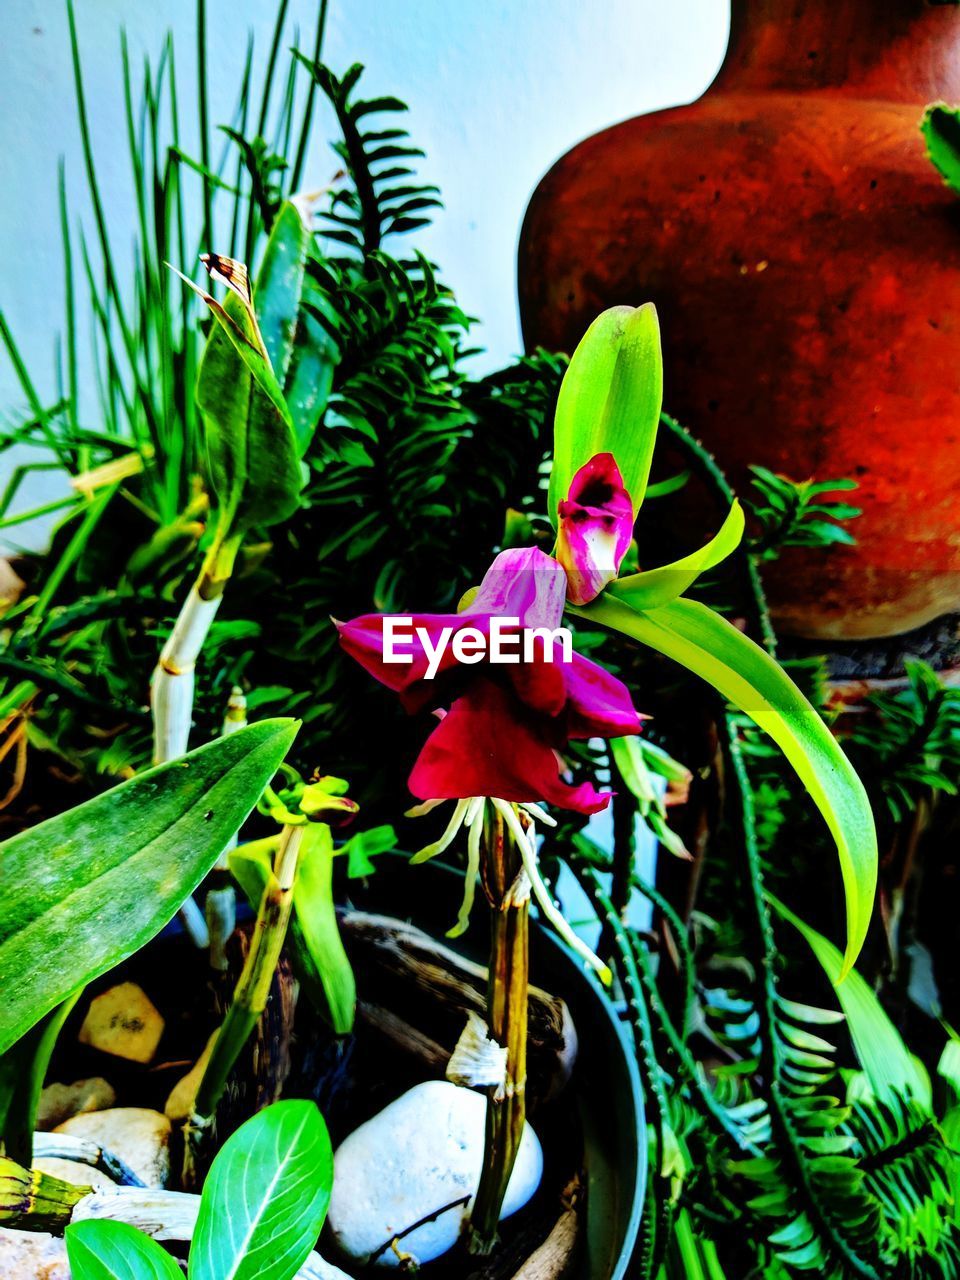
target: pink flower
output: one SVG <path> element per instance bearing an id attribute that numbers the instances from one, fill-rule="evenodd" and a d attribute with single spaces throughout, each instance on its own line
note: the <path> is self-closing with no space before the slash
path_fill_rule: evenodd
<path id="1" fill-rule="evenodd" d="M 573 477 L 567 498 L 558 503 L 559 529 L 556 554 L 567 575 L 569 600 L 575 605 L 590 603 L 616 575 L 631 541 L 634 519 L 632 500 L 624 487 L 620 471 L 611 453 L 594 455 Z"/>
<path id="2" fill-rule="evenodd" d="M 504 632 L 518 635 L 527 628 L 557 629 L 561 622 L 566 592 L 565 574 L 557 562 L 537 549 L 512 549 L 498 555 L 473 599 L 461 613 L 412 615 L 413 636 L 404 644 L 410 663 L 386 662 L 384 615 L 367 615 L 339 625 L 341 646 L 371 674 L 399 694 L 408 710 L 449 708 L 423 748 L 410 777 L 410 788 L 419 799 L 462 798 L 484 795 L 515 802 L 542 800 L 586 814 L 604 808 L 610 799 L 587 782 L 575 788 L 562 781 L 563 762 L 557 753 L 572 739 L 616 737 L 640 732 L 640 720 L 625 686 L 602 667 L 574 652 L 568 661 L 546 661 L 544 636 L 535 640 L 530 660 L 502 665 L 457 659 L 451 637 L 469 627 L 489 638 L 495 619 L 514 618 L 519 621 Z M 444 632 L 448 640 L 441 656 L 436 656 Z M 435 679 L 425 679 L 434 655 Z"/>

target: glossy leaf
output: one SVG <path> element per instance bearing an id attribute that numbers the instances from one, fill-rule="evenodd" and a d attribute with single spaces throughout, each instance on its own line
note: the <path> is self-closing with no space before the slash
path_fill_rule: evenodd
<path id="1" fill-rule="evenodd" d="M 217 323 L 213 326 L 200 364 L 196 400 L 204 421 L 208 477 L 219 507 L 219 529 L 222 536 L 234 536 L 254 525 L 271 525 L 286 519 L 297 509 L 302 481 L 300 446 L 281 383 L 302 282 L 302 240 L 294 240 L 292 218 L 299 224 L 299 216 L 293 206 L 277 223 L 266 250 L 261 276 L 264 286 L 267 328 L 263 332 L 246 284 L 243 265 L 212 257 L 207 264 L 213 275 L 236 278 L 222 305 L 208 292 L 194 287 L 208 305 Z M 282 362 L 277 370 L 272 363 L 273 354 Z"/>
<path id="2" fill-rule="evenodd" d="M 333 1178 L 332 1149 L 324 1122 L 315 1104 L 307 1101 L 282 1101 L 257 1114 L 230 1137 L 214 1161 L 204 1186 L 189 1262 L 191 1280 L 290 1280 L 311 1253 L 323 1224 L 330 1198 Z"/>
<path id="3" fill-rule="evenodd" d="M 877 877 L 877 838 L 871 809 L 864 787 L 827 726 L 793 682 L 766 652 L 717 614 L 698 602 L 681 598 L 651 612 L 638 612 L 607 594 L 576 614 L 645 643 L 701 676 L 776 741 L 819 808 L 836 842 L 846 895 L 847 945 L 843 972 L 849 970 L 862 947 L 871 916 Z"/>
<path id="4" fill-rule="evenodd" d="M 556 524 L 558 503 L 565 497 L 578 469 L 597 454 L 613 453 L 636 513 L 646 489 L 659 420 L 662 397 L 662 360 L 657 312 L 651 303 L 638 308 L 622 306 L 606 310 L 592 323 L 574 353 L 561 385 L 555 416 L 554 455 L 549 488 L 549 512 Z"/>
<path id="5" fill-rule="evenodd" d="M 69 994 L 125 959 L 161 930 L 209 871 L 274 774 L 296 734 L 296 723 L 269 719 L 208 744 L 173 762 L 155 767 L 84 804 L 21 833 L 0 846 L 4 883 L 0 904 L 0 1052 L 4 1052 Z"/>
<path id="6" fill-rule="evenodd" d="M 286 201 L 276 216 L 257 279 L 254 304 L 267 355 L 280 384 L 296 437 L 299 454 L 304 454 L 326 404 L 339 352 L 327 331 L 302 307 L 306 264 L 313 236 L 296 205 Z"/>
<path id="7" fill-rule="evenodd" d="M 183 1280 L 183 1273 L 172 1257 L 150 1237 L 121 1221 L 88 1219 L 69 1225 L 65 1233 L 65 1244 L 73 1280 Z"/>
<path id="8" fill-rule="evenodd" d="M 836 946 L 768 892 L 767 899 L 779 915 L 797 929 L 807 942 L 836 991 L 857 1057 L 875 1095 L 879 1097 L 892 1093 L 911 1096 L 929 1109 L 931 1105 L 930 1081 L 918 1068 L 913 1056 L 867 982 L 852 968 L 840 982 L 844 959 Z"/>
<path id="9" fill-rule="evenodd" d="M 702 573 L 714 567 L 728 557 L 741 542 L 745 525 L 744 514 L 739 502 L 735 499 L 720 529 L 710 541 L 698 550 L 681 559 L 661 567 L 623 577 L 610 584 L 608 591 L 635 609 L 645 610 L 657 608 L 682 595 Z"/>

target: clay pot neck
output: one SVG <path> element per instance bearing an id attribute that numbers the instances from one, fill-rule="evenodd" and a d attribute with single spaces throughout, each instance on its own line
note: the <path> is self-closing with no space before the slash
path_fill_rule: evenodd
<path id="1" fill-rule="evenodd" d="M 960 4 L 927 0 L 731 0 L 731 32 L 727 56 L 716 84 L 726 91 L 755 91 L 775 89 L 814 89 L 918 104 L 941 99 L 960 100 Z"/>

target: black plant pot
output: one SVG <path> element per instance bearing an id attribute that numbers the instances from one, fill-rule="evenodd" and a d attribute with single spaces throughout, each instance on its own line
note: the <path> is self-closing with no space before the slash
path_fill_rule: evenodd
<path id="1" fill-rule="evenodd" d="M 553 1107 L 553 1127 L 576 1133 L 586 1181 L 585 1237 L 572 1280 L 622 1280 L 627 1277 L 639 1230 L 647 1172 L 647 1141 L 642 1092 L 634 1051 L 616 1008 L 595 978 L 563 943 L 541 926 L 531 928 L 531 982 L 566 1001 L 578 1034 L 579 1050 L 572 1078 Z M 212 1028 L 207 971 L 203 956 L 187 944 L 178 923 L 174 921 L 152 944 L 88 988 L 61 1035 L 48 1078 L 66 1080 L 106 1073 L 117 1088 L 118 1105 L 162 1108 L 168 1091 Z M 338 897 L 355 909 L 410 922 L 478 964 L 487 961 L 489 914 L 479 892 L 468 932 L 452 944 L 443 937 L 456 915 L 462 892 L 462 874 L 436 862 L 412 868 L 406 855 L 379 856 L 376 874 L 367 880 L 338 881 Z M 162 1057 L 177 1060 L 162 1070 L 106 1058 L 76 1042 L 79 1025 L 91 997 L 121 981 L 139 982 L 169 1023 L 162 1044 Z M 344 1072 L 349 1074 L 357 1062 L 348 1045 L 340 1049 L 302 993 L 294 1017 L 294 1069 L 285 1089 L 294 1095 L 316 1095 L 325 1114 L 339 1128 L 321 1093 Z M 261 1066 L 259 1093 L 246 1060 L 241 1073 L 247 1082 L 227 1115 L 223 1137 L 270 1094 L 269 1067 Z M 276 984 L 270 1003 L 274 1028 L 282 1022 L 280 989 Z M 365 999 L 362 963 L 356 973 L 359 999 Z M 386 1084 L 392 1096 L 401 1091 L 392 1080 Z M 391 1098 L 375 1105 L 366 1097 L 362 1104 L 375 1110 Z M 318 1084 L 318 1062 L 328 1081 Z M 317 1057 L 308 1050 L 311 1043 L 320 1047 Z M 240 915 L 249 921 L 251 913 L 244 907 Z"/>
<path id="2" fill-rule="evenodd" d="M 587 971 L 578 957 L 551 932 L 537 924 L 531 931 L 531 982 L 566 1001 L 578 1032 L 579 1050 L 573 1076 L 565 1092 L 563 1104 L 578 1121 L 583 1137 L 586 1182 L 586 1246 L 582 1253 L 575 1280 L 620 1280 L 628 1276 L 640 1226 L 647 1175 L 647 1133 L 642 1091 L 634 1050 L 619 1013 L 593 974 Z M 441 940 L 454 919 L 462 891 L 462 877 L 456 870 L 436 862 L 413 867 L 404 858 L 380 857 L 376 875 L 364 882 L 349 882 L 348 896 L 355 908 L 406 920 Z M 448 945 L 476 963 L 485 963 L 488 943 L 488 916 L 479 892 L 467 934 Z M 356 974 L 361 1000 L 363 974 Z"/>

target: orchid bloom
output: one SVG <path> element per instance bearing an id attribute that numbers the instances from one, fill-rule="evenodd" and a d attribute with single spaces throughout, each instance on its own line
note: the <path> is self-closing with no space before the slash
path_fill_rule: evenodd
<path id="1" fill-rule="evenodd" d="M 554 823 L 535 801 L 543 801 L 587 815 L 607 806 L 611 793 L 599 793 L 589 780 L 573 787 L 562 779 L 563 761 L 559 752 L 572 739 L 625 737 L 640 732 L 640 720 L 625 685 L 597 664 L 572 651 L 568 661 L 548 661 L 543 632 L 554 632 L 562 620 L 568 584 L 562 566 L 537 548 L 507 550 L 498 555 L 473 598 L 458 614 L 412 615 L 405 662 L 386 661 L 385 616 L 367 615 L 338 625 L 342 647 L 381 682 L 398 693 L 409 711 L 431 707 L 441 717 L 411 771 L 409 789 L 424 802 L 410 816 L 426 813 L 448 798 L 458 802 L 442 836 L 413 857 L 419 863 L 444 851 L 465 826 L 468 833 L 468 861 L 463 904 L 452 937 L 466 929 L 479 869 L 483 817 L 488 803 L 499 814 L 516 841 L 524 868 L 511 893 L 517 904 L 532 892 L 543 912 L 569 944 L 608 982 L 609 970 L 574 933 L 555 906 L 537 865 L 535 822 Z M 495 619 L 516 619 L 515 631 L 534 631 L 532 659 L 494 666 L 480 653 L 460 662 L 449 638 L 467 627 L 489 638 Z"/>
<path id="2" fill-rule="evenodd" d="M 497 556 L 472 601 L 458 614 L 411 615 L 414 634 L 408 641 L 409 662 L 385 661 L 384 616 L 367 615 L 339 625 L 341 646 L 383 684 L 399 693 L 408 710 L 448 708 L 422 750 L 410 776 L 410 790 L 422 801 L 490 796 L 509 802 L 543 801 L 587 815 L 607 806 L 611 794 L 598 792 L 589 780 L 575 787 L 563 781 L 560 751 L 572 739 L 609 738 L 638 733 L 641 725 L 625 685 L 597 664 L 574 652 L 569 662 L 545 661 L 543 637 L 535 637 L 535 660 L 495 666 L 486 661 L 459 662 L 450 643 L 446 643 L 433 680 L 426 679 L 431 657 L 416 629 L 425 632 L 435 653 L 441 639 L 469 626 L 489 637 L 493 618 L 518 618 L 517 629 L 555 630 L 561 622 L 567 586 L 562 566 L 537 548 L 510 549 Z"/>
<path id="3" fill-rule="evenodd" d="M 568 596 L 571 604 L 584 605 L 596 598 L 608 583 L 616 579 L 622 561 L 632 539 L 634 512 L 631 498 L 624 486 L 620 470 L 612 453 L 601 453 L 594 456 L 578 470 L 572 479 L 567 497 L 558 503 L 559 528 L 555 555 L 567 574 Z"/>

